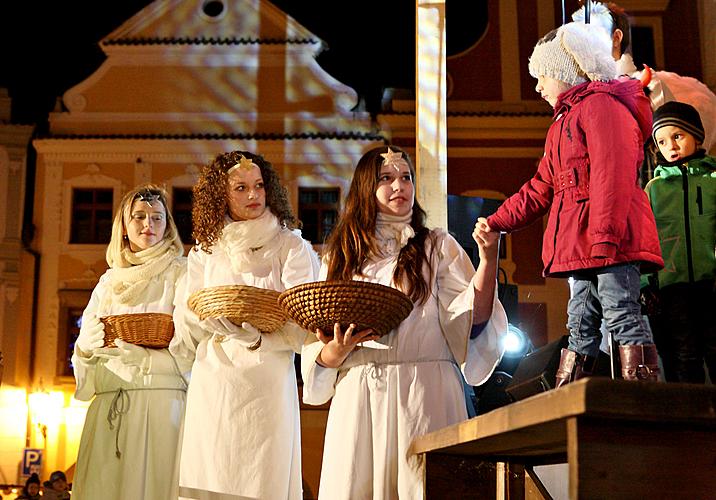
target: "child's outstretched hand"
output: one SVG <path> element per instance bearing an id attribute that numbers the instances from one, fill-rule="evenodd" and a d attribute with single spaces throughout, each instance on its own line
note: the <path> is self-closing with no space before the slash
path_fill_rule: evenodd
<path id="1" fill-rule="evenodd" d="M 478 246 L 480 260 L 496 260 L 499 247 L 500 232 L 492 229 L 488 224 L 486 218 L 481 217 L 477 219 L 472 236 Z"/>
<path id="2" fill-rule="evenodd" d="M 316 335 L 319 340 L 325 344 L 316 361 L 322 366 L 332 368 L 336 368 L 340 366 L 359 343 L 366 341 L 378 339 L 380 336 L 374 333 L 372 329 L 366 329 L 359 332 L 355 332 L 356 325 L 351 323 L 344 333 L 339 323 L 334 324 L 334 334 L 332 337 L 328 336 L 320 329 L 316 329 Z"/>

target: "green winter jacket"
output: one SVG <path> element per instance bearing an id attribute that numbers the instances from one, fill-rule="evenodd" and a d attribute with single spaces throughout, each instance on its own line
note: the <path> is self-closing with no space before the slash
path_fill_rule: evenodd
<path id="1" fill-rule="evenodd" d="M 658 283 L 660 288 L 676 283 L 691 282 L 716 278 L 716 158 L 708 156 L 694 158 L 681 165 L 667 166 L 661 165 L 656 168 L 654 177 L 645 188 L 655 217 L 665 268 L 658 272 Z"/>

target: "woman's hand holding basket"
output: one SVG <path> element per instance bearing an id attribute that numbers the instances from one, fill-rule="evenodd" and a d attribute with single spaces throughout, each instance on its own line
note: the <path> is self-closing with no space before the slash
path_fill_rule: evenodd
<path id="1" fill-rule="evenodd" d="M 96 350 L 95 356 L 109 359 L 117 359 L 130 366 L 137 366 L 141 371 L 146 372 L 148 368 L 150 357 L 146 348 L 129 343 L 118 338 L 114 340 L 116 348 L 101 348 Z"/>
<path id="2" fill-rule="evenodd" d="M 101 348 L 104 344 L 105 330 L 104 324 L 95 316 L 87 316 L 83 317 L 79 335 L 76 341 L 76 346 L 83 357 L 91 357 L 97 349 Z"/>
<path id="3" fill-rule="evenodd" d="M 252 325 L 248 322 L 243 322 L 241 326 L 237 326 L 225 317 L 220 317 L 216 318 L 206 318 L 200 321 L 201 327 L 208 331 L 231 340 L 235 340 L 248 347 L 253 347 L 259 342 L 261 335 L 259 331 Z"/>

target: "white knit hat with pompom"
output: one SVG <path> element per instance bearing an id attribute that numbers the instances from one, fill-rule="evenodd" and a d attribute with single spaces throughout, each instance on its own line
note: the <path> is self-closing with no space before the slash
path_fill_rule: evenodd
<path id="1" fill-rule="evenodd" d="M 604 36 L 603 28 L 589 24 L 570 22 L 558 28 L 552 38 L 549 34 L 542 38 L 535 47 L 529 61 L 529 72 L 533 77 L 546 76 L 569 84 L 573 86 L 588 81 L 608 81 L 616 78 L 617 74 L 616 64 L 612 57 L 610 44 Z"/>
<path id="2" fill-rule="evenodd" d="M 590 15 L 590 23 L 603 28 L 605 34 L 611 43 L 611 38 L 614 27 L 614 21 L 607 6 L 603 2 L 594 1 L 591 2 Z M 585 23 L 585 6 L 582 6 L 572 14 L 572 20 L 576 22 Z"/>

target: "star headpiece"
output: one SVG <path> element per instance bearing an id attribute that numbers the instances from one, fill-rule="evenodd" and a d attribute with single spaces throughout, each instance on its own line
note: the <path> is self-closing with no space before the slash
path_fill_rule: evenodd
<path id="1" fill-rule="evenodd" d="M 144 189 L 136 194 L 135 197 L 136 200 L 145 202 L 151 207 L 153 203 L 160 199 L 160 194 L 149 189 Z"/>
<path id="2" fill-rule="evenodd" d="M 403 158 L 402 152 L 392 151 L 389 146 L 387 153 L 381 153 L 380 156 L 384 158 L 382 165 L 385 166 L 392 166 L 395 170 L 399 170 L 400 163 L 407 164 L 407 162 Z"/>
<path id="3" fill-rule="evenodd" d="M 239 162 L 230 168 L 227 173 L 231 173 L 234 169 L 238 169 L 243 170 L 248 172 L 254 167 L 259 167 L 252 160 L 241 155 Z"/>

